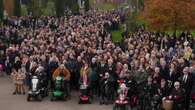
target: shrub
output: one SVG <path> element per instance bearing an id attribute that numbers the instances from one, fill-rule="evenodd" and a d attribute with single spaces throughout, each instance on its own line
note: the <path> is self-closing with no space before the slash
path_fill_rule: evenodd
<path id="1" fill-rule="evenodd" d="M 42 10 L 42 15 L 47 16 L 52 16 L 56 15 L 55 10 L 55 6 L 54 2 L 49 1 L 47 4 L 47 7 L 43 9 Z"/>
<path id="2" fill-rule="evenodd" d="M 25 5 L 21 5 L 21 15 L 24 16 L 28 16 L 28 7 Z"/>

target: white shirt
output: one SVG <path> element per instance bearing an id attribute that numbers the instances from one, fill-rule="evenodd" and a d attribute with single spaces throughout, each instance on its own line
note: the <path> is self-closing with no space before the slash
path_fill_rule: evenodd
<path id="1" fill-rule="evenodd" d="M 186 83 L 188 76 L 189 75 L 184 75 L 183 77 L 183 81 Z"/>

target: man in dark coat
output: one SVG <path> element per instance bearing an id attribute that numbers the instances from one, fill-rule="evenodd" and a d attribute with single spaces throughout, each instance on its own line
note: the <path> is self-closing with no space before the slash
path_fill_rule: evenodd
<path id="1" fill-rule="evenodd" d="M 161 75 L 163 79 L 166 79 L 167 75 L 168 77 L 169 69 L 167 65 L 165 60 L 164 60 L 160 62 L 160 77 Z"/>
<path id="2" fill-rule="evenodd" d="M 185 110 L 188 110 L 189 109 L 190 99 L 190 95 L 192 88 L 193 82 L 193 78 L 191 74 L 189 74 L 189 67 L 185 67 L 183 70 L 183 74 L 180 79 L 181 81 L 182 88 L 185 90 L 185 96 L 186 94 L 185 99 L 185 101 L 184 106 Z"/>
<path id="3" fill-rule="evenodd" d="M 77 85 L 76 76 L 76 68 L 77 64 L 76 66 L 77 61 L 73 55 L 70 55 L 68 60 L 66 64 L 65 64 L 68 69 L 69 70 L 71 75 L 70 82 L 72 88 L 77 88 L 76 85 Z"/>
<path id="4" fill-rule="evenodd" d="M 54 84 L 52 76 L 56 68 L 57 70 L 58 66 L 58 61 L 54 60 L 53 60 L 49 62 L 49 71 L 48 69 L 49 73 L 49 75 L 51 82 L 51 86 L 50 84 L 51 88 L 51 90 L 54 86 Z"/>

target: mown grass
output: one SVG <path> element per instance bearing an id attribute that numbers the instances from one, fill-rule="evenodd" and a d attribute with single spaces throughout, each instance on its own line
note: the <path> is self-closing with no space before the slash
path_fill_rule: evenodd
<path id="1" fill-rule="evenodd" d="M 121 25 L 119 29 L 120 30 L 115 30 L 111 32 L 112 34 L 112 38 L 113 42 L 117 43 L 122 41 L 122 34 L 124 31 L 124 29 Z"/>
<path id="2" fill-rule="evenodd" d="M 195 37 L 195 31 L 193 31 L 192 34 L 193 37 Z"/>
<path id="3" fill-rule="evenodd" d="M 109 10 L 107 11 L 117 8 L 117 5 L 115 4 L 110 3 L 106 3 L 101 5 L 99 6 L 101 7 L 97 7 L 100 9 L 105 11 Z"/>
<path id="4" fill-rule="evenodd" d="M 182 33 L 184 31 L 177 31 L 176 33 L 176 37 L 179 37 Z M 172 31 L 167 31 L 166 33 L 170 36 L 171 36 L 175 33 Z M 194 38 L 195 36 L 195 31 L 192 31 L 191 33 Z"/>

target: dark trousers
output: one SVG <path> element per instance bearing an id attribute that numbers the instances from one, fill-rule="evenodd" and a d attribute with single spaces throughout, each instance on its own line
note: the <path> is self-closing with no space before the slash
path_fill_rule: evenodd
<path id="1" fill-rule="evenodd" d="M 69 81 L 64 81 L 64 92 L 67 96 L 68 98 L 70 95 L 70 85 Z"/>
<path id="2" fill-rule="evenodd" d="M 184 107 L 183 106 L 181 102 L 174 101 L 173 108 L 173 110 L 183 110 Z"/>
<path id="3" fill-rule="evenodd" d="M 190 102 L 190 95 L 188 95 L 190 94 L 186 95 L 184 103 L 184 106 L 185 110 L 189 110 Z"/>
<path id="4" fill-rule="evenodd" d="M 114 83 L 112 82 L 108 83 L 110 84 L 103 85 L 105 84 L 100 85 L 101 87 L 99 88 L 101 88 L 100 92 L 101 90 L 100 97 L 101 101 L 105 102 L 103 101 L 109 102 L 107 101 L 113 102 L 115 97 L 115 92 Z"/>
<path id="5" fill-rule="evenodd" d="M 11 67 L 5 67 L 6 74 L 9 75 L 11 74 Z"/>
<path id="6" fill-rule="evenodd" d="M 76 83 L 75 72 L 71 72 L 70 83 L 71 89 L 75 89 L 76 87 Z"/>
<path id="7" fill-rule="evenodd" d="M 26 84 L 30 89 L 31 82 L 30 75 L 28 74 L 26 74 Z"/>
<path id="8" fill-rule="evenodd" d="M 99 84 L 98 80 L 94 81 L 91 81 L 91 89 L 93 94 L 95 95 L 99 95 Z"/>

